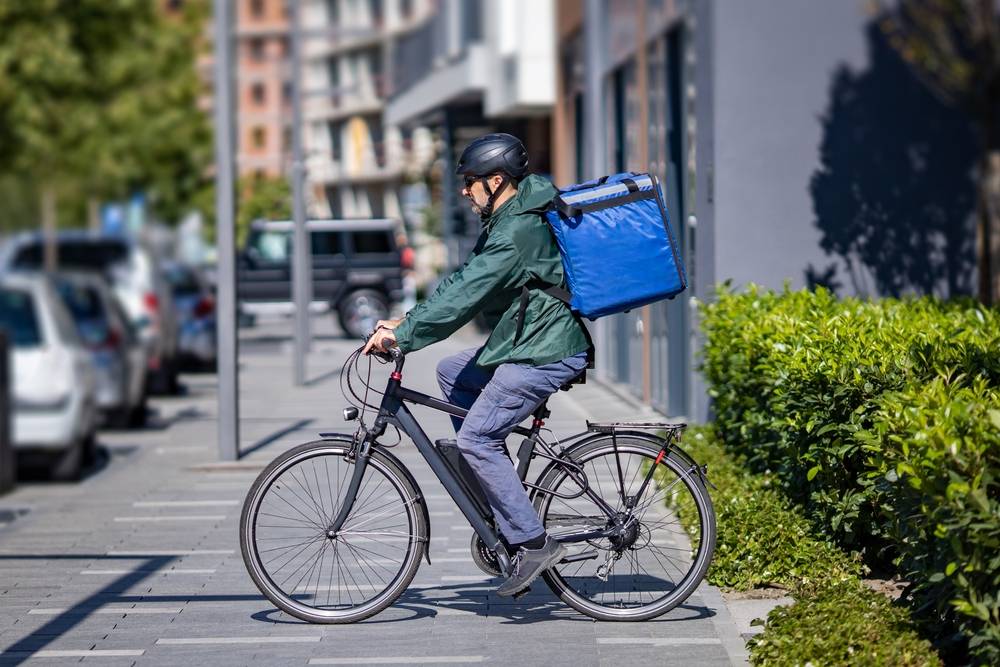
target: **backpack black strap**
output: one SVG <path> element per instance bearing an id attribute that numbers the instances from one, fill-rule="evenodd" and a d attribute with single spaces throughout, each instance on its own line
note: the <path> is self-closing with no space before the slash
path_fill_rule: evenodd
<path id="1" fill-rule="evenodd" d="M 540 283 L 530 283 L 523 286 L 521 291 L 514 342 L 518 341 L 522 333 L 526 312 L 530 298 L 530 288 L 537 288 L 569 306 L 571 299 L 571 293 L 562 287 Z M 588 329 L 578 314 L 573 313 L 584 333 L 588 345 L 587 354 L 587 369 L 594 369 L 595 347 Z"/>

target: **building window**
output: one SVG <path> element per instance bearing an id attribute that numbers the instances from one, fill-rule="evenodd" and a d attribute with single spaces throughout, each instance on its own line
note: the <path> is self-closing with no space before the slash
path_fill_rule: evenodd
<path id="1" fill-rule="evenodd" d="M 400 14 L 402 19 L 407 20 L 411 18 L 413 10 L 413 5 L 412 0 L 400 0 Z"/>
<path id="2" fill-rule="evenodd" d="M 344 124 L 341 122 L 328 123 L 328 129 L 330 136 L 331 156 L 331 160 L 338 163 L 342 158 L 342 142 L 341 137 L 343 125 Z"/>
<path id="3" fill-rule="evenodd" d="M 258 62 L 262 62 L 266 56 L 266 43 L 263 38 L 255 37 L 250 40 L 249 44 L 250 56 L 253 61 Z"/>
<path id="4" fill-rule="evenodd" d="M 282 83 L 282 96 L 284 103 L 289 104 L 291 103 L 293 93 L 292 84 L 289 80 Z"/>
<path id="5" fill-rule="evenodd" d="M 267 135 L 266 128 L 258 126 L 252 129 L 251 137 L 253 148 L 265 148 Z"/>
<path id="6" fill-rule="evenodd" d="M 326 5 L 327 15 L 327 19 L 330 26 L 335 26 L 339 24 L 340 17 L 339 8 L 339 0 L 327 0 Z"/>
<path id="7" fill-rule="evenodd" d="M 292 148 L 292 127 L 284 127 L 282 134 L 282 138 L 283 150 L 286 152 L 291 152 Z"/>
<path id="8" fill-rule="evenodd" d="M 370 12 L 373 26 L 379 29 L 382 25 L 383 21 L 382 0 L 369 0 Z"/>
<path id="9" fill-rule="evenodd" d="M 331 218 L 337 219 L 343 217 L 343 210 L 342 201 L 339 190 L 333 186 L 325 187 L 326 196 Z"/>
<path id="10" fill-rule="evenodd" d="M 259 82 L 253 84 L 251 88 L 251 97 L 254 104 L 258 106 L 264 105 L 266 101 L 266 88 L 264 84 Z"/>
<path id="11" fill-rule="evenodd" d="M 255 19 L 259 19 L 263 17 L 265 13 L 265 4 L 264 0 L 249 0 L 250 13 Z"/>

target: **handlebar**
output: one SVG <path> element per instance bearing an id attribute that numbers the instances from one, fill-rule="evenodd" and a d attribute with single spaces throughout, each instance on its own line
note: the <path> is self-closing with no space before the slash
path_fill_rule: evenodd
<path id="1" fill-rule="evenodd" d="M 403 352 L 397 347 L 392 347 L 386 352 L 371 350 L 370 354 L 388 362 L 396 361 L 397 369 L 398 370 L 402 367 L 402 363 L 405 356 Z M 367 344 L 368 341 L 375 332 L 373 331 L 366 335 L 364 340 Z"/>

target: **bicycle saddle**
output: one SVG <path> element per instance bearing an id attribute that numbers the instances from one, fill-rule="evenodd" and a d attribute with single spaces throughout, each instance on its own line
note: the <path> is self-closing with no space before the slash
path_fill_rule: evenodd
<path id="1" fill-rule="evenodd" d="M 563 384 L 560 388 L 561 391 L 569 391 L 573 385 L 578 384 L 586 384 L 586 379 L 587 369 L 584 369 L 581 373 L 572 379 Z"/>

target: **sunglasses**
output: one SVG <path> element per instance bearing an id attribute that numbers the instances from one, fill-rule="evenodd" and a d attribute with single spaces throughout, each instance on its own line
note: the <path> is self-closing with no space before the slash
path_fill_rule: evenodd
<path id="1" fill-rule="evenodd" d="M 466 175 L 463 180 L 465 189 L 470 189 L 476 182 L 480 180 L 480 177 L 476 176 Z"/>

